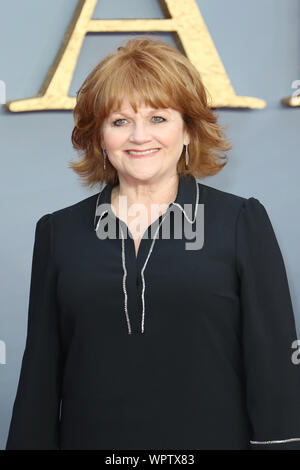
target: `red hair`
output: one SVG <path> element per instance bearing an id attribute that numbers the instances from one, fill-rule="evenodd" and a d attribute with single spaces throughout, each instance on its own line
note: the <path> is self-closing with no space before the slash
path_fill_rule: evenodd
<path id="1" fill-rule="evenodd" d="M 185 168 L 185 147 L 177 165 L 178 174 L 191 174 L 199 178 L 215 175 L 227 164 L 227 157 L 219 154 L 232 148 L 222 130 L 226 128 L 217 123 L 218 116 L 209 108 L 208 99 L 209 95 L 202 82 L 199 72 L 188 59 L 176 49 L 162 41 L 143 36 L 128 40 L 126 44 L 104 58 L 89 74 L 78 91 L 73 115 L 75 123 L 71 139 L 73 147 L 81 153 L 82 159 L 78 162 L 70 162 L 70 167 L 81 177 L 84 186 L 91 186 L 103 182 L 116 184 L 118 180 L 117 171 L 107 158 L 105 171 L 103 167 L 104 156 L 101 145 L 101 130 L 103 121 L 111 113 L 119 110 L 124 96 L 128 99 L 136 113 L 139 104 L 136 97 L 140 96 L 141 102 L 154 108 L 172 108 L 180 112 L 186 129 L 190 137 L 189 152 L 189 166 Z"/>

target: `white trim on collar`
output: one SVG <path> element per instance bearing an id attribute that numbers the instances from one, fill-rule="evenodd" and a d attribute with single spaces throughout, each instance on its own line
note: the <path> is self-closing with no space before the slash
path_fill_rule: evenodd
<path id="1" fill-rule="evenodd" d="M 179 207 L 180 209 L 183 213 L 187 221 L 191 224 L 195 222 L 197 214 L 198 209 L 199 191 L 199 187 L 196 178 L 194 178 L 194 180 L 196 187 L 196 193 L 195 202 L 194 215 L 192 219 L 190 219 L 186 213 L 186 212 L 180 203 L 176 203 L 175 201 L 170 204 L 171 207 L 171 205 Z M 99 193 L 98 197 L 97 198 L 95 212 L 94 218 L 94 222 L 93 226 L 95 227 L 94 230 L 97 231 L 99 224 L 100 221 L 105 213 L 108 213 L 108 210 L 106 209 L 101 213 L 98 221 L 96 227 L 95 226 L 95 222 L 97 214 L 97 210 L 99 199 L 102 193 L 105 188 L 103 188 Z"/>

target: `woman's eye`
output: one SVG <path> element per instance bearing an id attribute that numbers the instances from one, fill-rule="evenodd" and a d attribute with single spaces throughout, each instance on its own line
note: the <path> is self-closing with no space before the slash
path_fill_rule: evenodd
<path id="1" fill-rule="evenodd" d="M 113 126 L 116 126 L 119 127 L 115 124 L 120 121 L 124 121 L 126 119 L 118 119 L 113 122 Z"/>
<path id="2" fill-rule="evenodd" d="M 117 122 L 122 121 L 126 121 L 126 119 L 118 119 L 114 121 L 113 122 L 113 126 L 117 127 L 121 127 L 117 124 L 116 124 Z M 159 123 L 165 121 L 166 119 L 160 116 L 153 116 L 153 118 L 158 118 L 164 120 L 162 121 L 154 121 Z"/>
<path id="3" fill-rule="evenodd" d="M 158 119 L 163 119 L 163 121 L 155 121 L 158 122 L 164 122 L 165 120 L 166 119 L 160 116 L 152 116 L 154 117 L 158 117 Z"/>
<path id="4" fill-rule="evenodd" d="M 165 120 L 166 119 L 160 116 L 153 116 L 153 117 L 161 119 L 163 119 L 164 122 Z M 163 121 L 158 121 L 161 122 Z"/>

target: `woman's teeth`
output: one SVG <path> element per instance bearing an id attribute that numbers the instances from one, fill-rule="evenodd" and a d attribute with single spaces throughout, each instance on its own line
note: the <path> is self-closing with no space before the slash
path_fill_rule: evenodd
<path id="1" fill-rule="evenodd" d="M 149 150 L 144 152 L 137 151 L 139 152 L 131 151 L 126 151 L 130 154 L 135 155 L 144 155 L 156 152 L 160 149 L 151 149 L 153 150 Z"/>

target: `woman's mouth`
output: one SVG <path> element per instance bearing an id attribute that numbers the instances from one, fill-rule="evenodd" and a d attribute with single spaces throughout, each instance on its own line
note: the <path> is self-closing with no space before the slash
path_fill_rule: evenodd
<path id="1" fill-rule="evenodd" d="M 125 151 L 126 154 L 133 158 L 138 158 L 149 157 L 153 156 L 159 152 L 160 150 L 160 148 L 155 148 L 157 149 L 150 149 L 152 150 L 142 152 L 138 151 Z"/>

